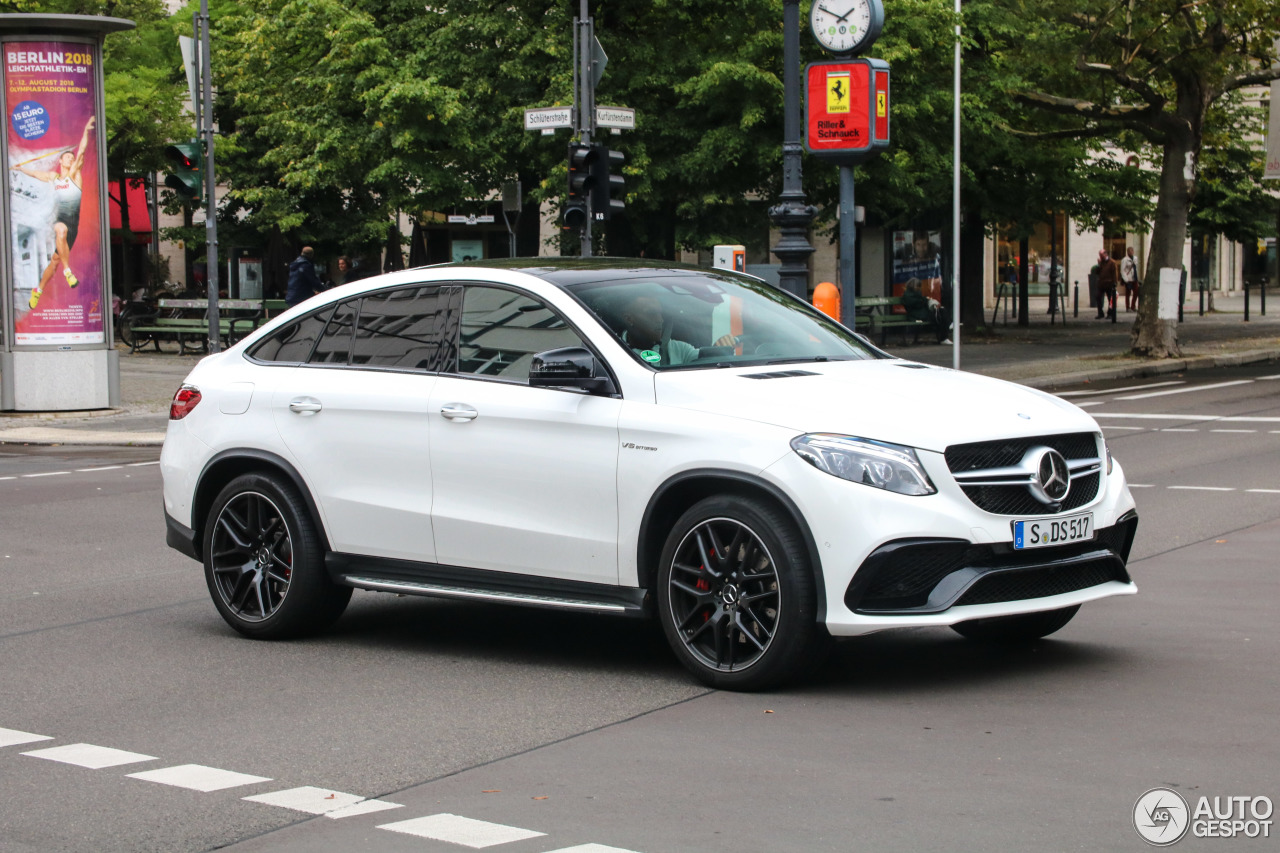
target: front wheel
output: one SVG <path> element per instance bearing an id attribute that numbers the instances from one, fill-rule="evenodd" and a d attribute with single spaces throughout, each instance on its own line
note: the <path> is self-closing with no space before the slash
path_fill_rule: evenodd
<path id="1" fill-rule="evenodd" d="M 323 566 L 323 548 L 309 514 L 295 486 L 274 474 L 253 474 L 239 476 L 224 487 L 212 505 L 204 530 L 203 547 L 206 581 L 216 608 L 230 626 L 245 636 L 261 639 L 282 639 L 316 632 L 330 626 L 346 608 L 352 589 L 332 583 Z"/>
<path id="2" fill-rule="evenodd" d="M 719 688 L 756 691 L 802 677 L 820 663 L 826 629 L 816 624 L 816 596 L 813 572 L 801 535 L 789 518 L 769 504 L 750 498 L 722 496 L 701 500 L 682 515 L 670 533 L 660 559 L 657 587 L 659 617 L 669 643 L 682 664 L 704 683 Z"/>
<path id="3" fill-rule="evenodd" d="M 1080 604 L 1071 607 L 1055 610 L 1010 616 L 974 620 L 953 625 L 952 629 L 966 638 L 990 642 L 1021 643 L 1030 642 L 1047 636 L 1063 628 L 1078 612 Z"/>

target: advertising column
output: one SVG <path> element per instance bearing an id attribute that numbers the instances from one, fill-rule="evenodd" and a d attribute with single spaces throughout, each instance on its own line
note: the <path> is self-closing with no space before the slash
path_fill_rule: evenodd
<path id="1" fill-rule="evenodd" d="M 118 362 L 109 321 L 110 292 L 108 226 L 104 220 L 106 180 L 101 57 L 101 39 L 107 32 L 133 27 L 131 22 L 108 18 L 56 15 L 0 15 L 0 63 L 4 120 L 3 152 L 6 163 L 3 208 L 3 326 L 0 337 L 0 409 L 11 411 L 58 411 L 105 408 L 118 402 Z"/>

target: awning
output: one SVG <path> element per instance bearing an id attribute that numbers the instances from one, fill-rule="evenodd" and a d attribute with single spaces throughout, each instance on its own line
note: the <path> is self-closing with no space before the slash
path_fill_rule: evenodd
<path id="1" fill-rule="evenodd" d="M 130 225 L 135 234 L 135 242 L 150 242 L 152 228 L 148 206 L 144 181 L 140 179 L 127 179 L 127 201 Z M 122 228 L 122 217 L 119 200 L 121 181 L 112 181 L 109 185 L 108 193 L 109 199 L 109 228 L 117 231 Z"/>

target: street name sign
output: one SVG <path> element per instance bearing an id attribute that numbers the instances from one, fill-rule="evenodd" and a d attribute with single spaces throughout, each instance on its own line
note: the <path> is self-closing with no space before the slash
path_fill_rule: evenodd
<path id="1" fill-rule="evenodd" d="M 596 106 L 596 126 L 631 130 L 635 129 L 636 114 L 634 108 L 610 106 Z"/>
<path id="2" fill-rule="evenodd" d="M 568 128 L 573 126 L 572 115 L 572 106 L 558 107 L 530 108 L 524 109 L 524 126 L 526 130 L 538 130 L 560 128 Z"/>
<path id="3" fill-rule="evenodd" d="M 484 223 L 493 223 L 495 219 L 494 215 L 472 215 L 448 215 L 447 222 L 454 224 L 463 224 L 472 225 Z"/>

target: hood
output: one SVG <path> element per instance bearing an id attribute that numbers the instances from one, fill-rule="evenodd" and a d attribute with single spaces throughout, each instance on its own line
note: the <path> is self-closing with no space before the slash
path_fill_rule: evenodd
<path id="1" fill-rule="evenodd" d="M 1095 421 L 1081 409 L 1053 395 L 1005 381 L 965 372 L 895 359 L 823 363 L 795 363 L 748 368 L 665 371 L 656 376 L 657 404 L 747 419 L 791 429 L 799 433 L 829 432 L 858 436 L 941 452 L 951 444 L 1068 432 L 1101 431 Z"/>

